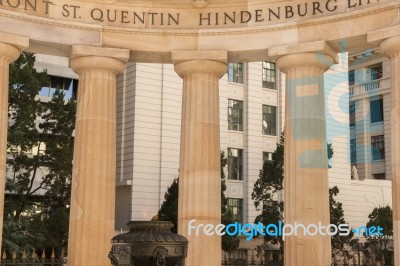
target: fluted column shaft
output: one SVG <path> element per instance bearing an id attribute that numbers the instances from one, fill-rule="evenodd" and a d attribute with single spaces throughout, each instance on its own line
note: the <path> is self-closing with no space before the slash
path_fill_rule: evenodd
<path id="1" fill-rule="evenodd" d="M 76 57 L 70 61 L 71 68 L 79 74 L 80 79 L 78 88 L 76 125 L 74 150 L 71 204 L 69 230 L 68 265 L 74 266 L 89 265 L 100 265 L 109 266 L 110 262 L 107 257 L 111 247 L 111 239 L 114 235 L 116 159 L 116 74 L 122 72 L 125 68 L 125 62 L 118 59 L 95 55 Z M 101 48 L 94 48 L 94 50 L 99 49 L 101 53 Z"/>
<path id="2" fill-rule="evenodd" d="M 391 59 L 391 134 L 391 163 L 392 193 L 393 217 L 394 263 L 395 266 L 400 266 L 400 136 L 400 62 L 400 36 L 396 36 L 385 40 L 380 44 L 380 51 Z"/>
<path id="3" fill-rule="evenodd" d="M 175 70 L 183 79 L 182 121 L 181 132 L 179 181 L 178 226 L 178 233 L 188 238 L 189 242 L 188 256 L 186 262 L 188 266 L 199 266 L 203 265 L 216 266 L 221 265 L 221 239 L 218 235 L 208 236 L 201 232 L 197 236 L 193 231 L 190 237 L 188 233 L 188 224 L 190 220 L 195 219 L 197 224 L 209 224 L 216 225 L 221 223 L 221 196 L 220 157 L 220 128 L 219 105 L 219 80 L 227 69 L 227 64 L 208 60 L 191 60 L 175 64 Z"/>
<path id="4" fill-rule="evenodd" d="M 287 82 L 286 89 L 284 172 L 285 173 L 284 186 L 285 191 L 284 196 L 285 207 L 284 211 L 285 223 L 293 225 L 297 222 L 305 225 L 321 223 L 325 226 L 329 224 L 329 217 L 327 151 L 323 73 L 328 69 L 334 60 L 329 56 L 313 53 L 300 53 L 282 56 L 277 61 L 277 65 L 286 75 Z M 285 238 L 285 266 L 297 266 L 301 265 L 316 266 L 329 266 L 331 261 L 331 252 L 330 236 L 304 236 L 300 228 L 298 235 Z"/>
<path id="5" fill-rule="evenodd" d="M 9 79 L 9 64 L 16 60 L 20 54 L 20 49 L 10 44 L 0 42 L 0 178 L 0 194 L 1 192 L 0 201 L 0 247 L 2 242 L 3 215 L 4 209 L 4 194 L 5 190 L 6 170 L 7 141 L 8 123 L 8 101 Z"/>

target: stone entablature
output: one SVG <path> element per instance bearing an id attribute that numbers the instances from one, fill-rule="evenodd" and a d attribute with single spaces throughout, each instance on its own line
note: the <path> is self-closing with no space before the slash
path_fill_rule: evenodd
<path id="1" fill-rule="evenodd" d="M 130 61 L 171 63 L 171 51 L 200 50 L 229 50 L 229 61 L 253 61 L 262 60 L 270 56 L 269 51 L 270 47 L 302 43 L 309 43 L 324 40 L 337 52 L 348 50 L 372 48 L 366 41 L 366 33 L 399 24 L 398 10 L 399 6 L 398 1 L 389 0 L 383 1 L 345 0 L 293 1 L 243 1 L 228 2 L 222 1 L 211 1 L 203 8 L 195 8 L 192 1 L 176 2 L 169 3 L 162 1 L 138 1 L 134 2 L 122 1 L 101 1 L 91 2 L 87 1 L 13 0 L 0 0 L 0 24 L 9 26 L 2 28 L 2 32 L 30 37 L 30 51 L 68 56 L 72 45 L 76 44 L 119 48 L 131 50 Z M 359 27 L 350 25 L 364 25 Z"/>
<path id="2" fill-rule="evenodd" d="M 105 1 L 92 1 L 20 0 L 1 0 L 0 4 L 1 8 L 6 10 L 53 19 L 75 22 L 113 26 L 135 29 L 198 29 L 223 28 L 239 28 L 251 26 L 262 26 L 290 22 L 294 22 L 348 13 L 358 10 L 380 5 L 391 0 L 380 1 L 376 0 L 340 0 L 290 1 L 261 1 L 249 3 L 245 1 L 230 2 L 220 1 L 212 1 L 201 6 L 192 1 L 165 4 L 161 1 L 113 1 L 109 3 Z"/>

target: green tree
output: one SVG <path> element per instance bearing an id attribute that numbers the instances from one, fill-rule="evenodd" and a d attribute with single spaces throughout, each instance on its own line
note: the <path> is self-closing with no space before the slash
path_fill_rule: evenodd
<path id="1" fill-rule="evenodd" d="M 278 224 L 278 222 L 283 221 L 283 211 L 284 206 L 283 201 L 278 201 L 278 194 L 283 188 L 283 182 L 284 174 L 283 176 L 284 162 L 284 133 L 282 133 L 280 137 L 280 141 L 272 155 L 272 160 L 265 160 L 262 168 L 259 173 L 259 177 L 255 183 L 253 188 L 252 197 L 256 210 L 261 211 L 261 212 L 255 219 L 255 224 L 260 222 L 265 225 L 270 224 Z M 283 241 L 281 237 L 277 236 L 269 236 L 267 233 L 264 237 L 264 242 L 270 242 L 274 244 L 279 244 L 282 251 L 283 251 Z"/>
<path id="2" fill-rule="evenodd" d="M 164 196 L 164 200 L 158 212 L 157 219 L 160 221 L 168 221 L 173 222 L 174 226 L 171 231 L 175 233 L 177 233 L 178 214 L 178 201 L 179 181 L 179 177 L 175 179 L 174 179 L 172 183 L 168 188 Z"/>
<path id="3" fill-rule="evenodd" d="M 69 204 L 70 198 L 70 184 L 72 173 L 73 135 L 76 105 L 74 100 L 64 101 L 64 93 L 60 90 L 56 90 L 51 100 L 46 103 L 41 102 L 37 96 L 42 87 L 48 86 L 49 82 L 46 72 L 37 72 L 34 67 L 35 57 L 32 53 L 23 53 L 17 61 L 10 65 L 9 108 L 8 152 L 7 161 L 8 172 L 6 186 L 7 194 L 4 217 L 5 222 L 3 244 L 6 249 L 17 250 L 32 248 L 33 246 L 45 248 L 49 247 L 62 248 L 67 241 Z M 37 236 L 32 238 L 27 237 L 30 235 Z"/>
<path id="4" fill-rule="evenodd" d="M 161 221 L 170 221 L 174 223 L 173 232 L 177 232 L 178 203 L 179 178 L 173 180 L 173 183 L 168 188 L 164 196 L 164 200 L 157 215 L 157 219 Z M 223 170 L 227 163 L 227 157 L 226 159 L 225 154 L 222 150 L 220 155 L 221 167 L 221 222 L 226 225 L 234 222 L 232 213 L 228 210 L 227 205 L 228 200 L 225 195 L 226 187 L 225 180 L 226 176 Z M 224 235 L 222 238 L 222 250 L 228 251 L 235 250 L 239 245 L 239 240 L 236 236 L 232 236 Z"/>
<path id="5" fill-rule="evenodd" d="M 221 165 L 221 223 L 225 225 L 226 226 L 230 224 L 235 222 L 232 212 L 227 208 L 228 200 L 225 195 L 226 187 L 226 176 L 224 170 L 225 167 L 227 163 L 227 157 L 226 159 L 225 154 L 222 150 L 221 153 L 220 157 Z M 222 249 L 226 252 L 232 251 L 237 249 L 239 245 L 240 241 L 240 239 L 236 236 L 230 236 L 226 234 L 221 237 L 222 245 Z"/>
<path id="6" fill-rule="evenodd" d="M 265 225 L 270 224 L 277 224 L 284 221 L 282 214 L 284 210 L 284 202 L 278 199 L 278 193 L 283 190 L 284 170 L 284 133 L 282 132 L 279 143 L 272 155 L 272 160 L 265 160 L 263 166 L 259 173 L 259 177 L 255 183 L 253 188 L 252 197 L 256 209 L 261 212 L 255 219 L 255 223 L 260 222 Z M 329 190 L 330 216 L 330 223 L 338 225 L 341 223 L 345 223 L 342 203 L 336 201 L 334 197 L 339 193 L 339 189 L 335 186 Z M 341 236 L 337 235 L 332 237 L 332 246 L 337 250 L 342 249 L 344 244 L 349 242 L 352 236 Z M 271 236 L 267 234 L 264 237 L 264 241 L 279 245 L 282 252 L 283 252 L 283 241 L 281 236 Z M 328 160 L 332 159 L 333 153 L 332 144 L 328 144 L 327 148 L 328 154 Z M 328 168 L 332 167 L 328 163 Z"/>
<path id="7" fill-rule="evenodd" d="M 347 223 L 344 218 L 344 212 L 343 208 L 342 203 L 337 201 L 334 197 L 339 193 L 339 190 L 337 186 L 333 186 L 335 187 L 329 189 L 329 193 L 330 215 L 330 223 L 339 226 L 337 225 L 343 224 L 347 224 Z M 351 231 L 349 235 L 344 235 L 342 236 L 338 234 L 331 236 L 332 255 L 338 254 L 339 252 L 343 250 L 345 245 L 350 243 L 351 240 L 353 236 L 353 232 Z"/>
<path id="8" fill-rule="evenodd" d="M 391 206 L 387 206 L 383 207 L 374 208 L 372 212 L 368 216 L 369 220 L 366 225 L 367 228 L 374 226 L 378 228 L 379 225 L 383 230 L 383 236 L 377 235 L 378 236 L 365 235 L 367 240 L 365 248 L 369 250 L 373 254 L 377 257 L 378 260 L 382 260 L 383 255 L 386 262 L 391 262 L 392 252 L 388 250 L 389 242 L 390 244 L 393 234 L 393 221 L 392 217 L 393 215 Z"/>

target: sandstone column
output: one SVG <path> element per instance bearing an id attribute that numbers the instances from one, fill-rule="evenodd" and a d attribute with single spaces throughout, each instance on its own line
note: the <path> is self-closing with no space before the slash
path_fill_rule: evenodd
<path id="1" fill-rule="evenodd" d="M 400 62 L 400 36 L 396 36 L 384 40 L 380 45 L 380 51 L 391 59 L 391 147 L 392 193 L 393 215 L 393 219 L 394 265 L 396 266 L 400 266 L 400 136 Z"/>
<path id="2" fill-rule="evenodd" d="M 22 49 L 28 47 L 29 43 L 29 39 L 24 37 L 1 33 L 0 34 L 0 178 L 0 218 L 0 247 L 2 242 L 3 215 L 4 207 L 4 198 L 6 174 L 7 137 L 8 121 L 8 101 L 9 79 L 9 64 L 16 60 L 19 56 Z"/>
<path id="3" fill-rule="evenodd" d="M 321 223 L 325 226 L 329 224 L 328 177 L 328 169 L 326 132 L 323 73 L 333 64 L 333 58 L 327 55 L 308 52 L 284 55 L 277 60 L 277 66 L 287 75 L 285 117 L 285 147 L 284 170 L 285 174 L 284 185 L 285 207 L 284 211 L 285 223 L 293 225 L 297 222 L 305 225 Z M 285 242 L 285 266 L 297 266 L 301 265 L 316 266 L 328 266 L 331 262 L 331 251 L 330 236 L 304 236 L 301 228 L 298 235 L 288 237 Z"/>
<path id="4" fill-rule="evenodd" d="M 190 220 L 195 219 L 195 224 L 211 224 L 216 225 L 221 223 L 221 196 L 220 157 L 220 128 L 219 105 L 219 79 L 227 72 L 226 53 L 221 52 L 226 60 L 216 61 L 203 59 L 197 60 L 183 60 L 175 64 L 175 70 L 183 80 L 182 116 L 179 179 L 178 233 L 188 237 L 189 243 L 188 256 L 186 262 L 188 266 L 221 266 L 221 239 L 218 235 L 208 236 L 201 231 L 197 237 L 193 230 L 191 236 L 188 235 L 188 224 Z M 185 57 L 184 51 L 183 55 L 178 53 L 173 54 L 173 59 Z"/>
<path id="5" fill-rule="evenodd" d="M 83 46 L 74 46 L 72 50 L 70 67 L 80 75 L 77 102 L 77 111 L 74 152 L 69 232 L 68 265 L 74 266 L 89 265 L 111 265 L 107 256 L 111 247 L 111 239 L 114 235 L 116 159 L 116 75 L 124 70 L 130 51 L 110 48 L 99 48 Z"/>

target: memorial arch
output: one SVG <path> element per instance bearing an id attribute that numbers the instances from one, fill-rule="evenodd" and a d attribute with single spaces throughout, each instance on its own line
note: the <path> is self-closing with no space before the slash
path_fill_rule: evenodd
<path id="1" fill-rule="evenodd" d="M 391 59 L 392 78 L 391 83 L 392 97 L 391 114 L 392 136 L 391 143 L 395 265 L 400 266 L 400 94 L 400 34 L 399 1 L 357 0 L 282 1 L 240 0 L 229 1 L 223 0 L 196 1 L 136 0 L 69 1 L 63 0 L 0 0 L 0 67 L 1 71 L 0 106 L 0 173 L 5 176 L 5 162 L 8 112 L 8 65 L 18 57 L 22 50 L 69 57 L 71 68 L 80 75 L 74 158 L 68 260 L 69 265 L 110 265 L 107 258 L 113 233 L 115 188 L 116 75 L 124 71 L 126 62 L 172 63 L 183 82 L 180 176 L 179 232 L 189 238 L 188 265 L 220 265 L 220 239 L 215 236 L 187 236 L 188 221 L 195 219 L 202 223 L 220 224 L 220 189 L 218 80 L 227 70 L 227 62 L 247 62 L 274 59 L 287 78 L 285 132 L 286 137 L 285 154 L 285 220 L 290 223 L 329 223 L 328 186 L 326 159 L 326 137 L 322 75 L 337 59 L 337 53 L 379 47 L 380 52 Z M 285 265 L 330 265 L 330 237 L 310 237 L 296 236 L 285 241 Z M 0 202 L 1 214 L 3 207 L 3 196 Z M 4 192 L 4 178 L 0 187 Z"/>

